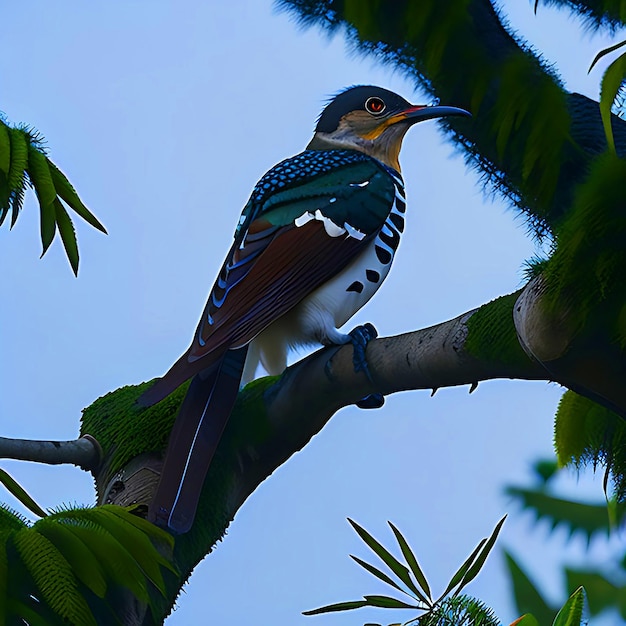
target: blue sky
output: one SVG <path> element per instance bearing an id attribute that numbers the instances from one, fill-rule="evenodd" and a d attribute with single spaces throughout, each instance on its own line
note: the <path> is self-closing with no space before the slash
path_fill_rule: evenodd
<path id="1" fill-rule="evenodd" d="M 4 10 L 10 24 L 0 42 L 1 109 L 10 121 L 32 123 L 46 138 L 51 155 L 110 233 L 107 237 L 77 222 L 81 261 L 79 279 L 73 277 L 58 241 L 41 261 L 36 206 L 31 195 L 14 230 L 0 229 L 0 284 L 4 297 L 0 313 L 0 349 L 4 365 L 0 385 L 0 422 L 3 436 L 69 440 L 77 435 L 80 410 L 108 391 L 163 374 L 188 345 L 210 287 L 229 245 L 240 211 L 257 179 L 276 162 L 301 151 L 309 140 L 317 115 L 329 95 L 350 84 L 375 84 L 395 90 L 414 102 L 427 102 L 415 87 L 389 68 L 349 52 L 341 35 L 331 39 L 315 30 L 303 31 L 268 1 L 210 2 L 151 0 L 98 2 L 25 0 Z M 562 390 L 542 382 L 482 382 L 470 397 L 467 388 L 397 394 L 379 412 L 344 408 L 310 444 L 271 476 L 244 505 L 218 549 L 198 567 L 168 624 L 231 623 L 347 625 L 386 618 L 377 612 L 304 618 L 302 610 L 383 590 L 346 556 L 367 554 L 344 519 L 352 517 L 382 540 L 390 540 L 386 520 L 391 519 L 410 540 L 436 593 L 474 546 L 509 511 L 501 541 L 525 561 L 551 595 L 560 591 L 554 561 L 564 554 L 563 533 L 551 547 L 545 546 L 546 527 L 533 532 L 531 521 L 503 496 L 503 484 L 526 481 L 532 460 L 552 452 L 552 416 Z M 522 221 L 499 201 L 486 200 L 474 172 L 468 171 L 432 121 L 416 126 L 406 137 L 401 159 L 408 197 L 408 223 L 393 270 L 377 296 L 352 321 L 374 323 L 382 335 L 397 334 L 443 321 L 521 286 L 523 262 L 536 252 Z M 503 3 L 516 29 L 555 63 L 569 89 L 596 97 L 601 69 L 587 75 L 588 64 L 608 40 L 588 37 L 568 15 L 541 8 L 535 18 L 531 2 Z M 6 461 L 2 463 L 45 508 L 68 502 L 93 503 L 91 478 L 78 470 Z M 506 624 L 514 618 L 500 558 L 495 553 L 470 591 L 492 606 Z M 575 488 L 600 499 L 601 480 Z"/>

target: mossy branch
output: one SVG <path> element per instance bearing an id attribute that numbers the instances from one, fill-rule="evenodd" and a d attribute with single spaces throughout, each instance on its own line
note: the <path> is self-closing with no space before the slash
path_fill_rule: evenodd
<path id="1" fill-rule="evenodd" d="M 559 379 L 521 346 L 514 321 L 514 315 L 525 289 L 508 295 L 438 325 L 393 337 L 378 338 L 368 345 L 367 356 L 373 382 L 362 373 L 354 373 L 351 346 L 324 348 L 292 366 L 281 377 L 268 377 L 252 382 L 241 391 L 232 415 L 206 479 L 194 526 L 189 533 L 176 537 L 174 551 L 167 556 L 178 575 L 169 574 L 165 581 L 165 594 L 155 599 L 152 614 L 130 594 L 121 599 L 120 614 L 132 615 L 132 624 L 153 624 L 155 614 L 164 617 L 169 613 L 185 581 L 194 568 L 223 536 L 235 513 L 261 482 L 317 434 L 337 411 L 374 392 L 386 395 L 404 390 L 469 385 L 471 392 L 480 381 L 498 378 L 536 380 Z M 135 401 L 151 383 L 139 385 L 123 387 L 99 399 L 83 412 L 80 445 L 93 448 L 88 456 L 96 483 L 99 504 L 133 505 L 136 514 L 144 514 L 157 486 L 167 439 L 186 389 L 186 384 L 156 406 L 142 409 Z M 99 464 L 94 464 L 93 440 L 97 440 L 102 450 Z M 47 461 L 33 452 L 28 459 Z"/>

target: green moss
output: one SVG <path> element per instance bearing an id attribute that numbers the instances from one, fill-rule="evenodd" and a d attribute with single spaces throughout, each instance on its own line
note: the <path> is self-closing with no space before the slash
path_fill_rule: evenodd
<path id="1" fill-rule="evenodd" d="M 138 385 L 122 387 L 101 397 L 83 411 L 80 434 L 89 434 L 98 440 L 109 463 L 109 474 L 113 474 L 135 457 L 144 453 L 164 450 L 178 409 L 188 386 L 187 382 L 161 402 L 154 406 L 146 408 L 137 405 L 138 397 L 151 386 L 152 381 Z"/>
<path id="2" fill-rule="evenodd" d="M 520 291 L 500 297 L 480 307 L 467 321 L 468 334 L 465 345 L 466 351 L 473 356 L 494 363 L 512 364 L 525 362 L 529 359 L 519 344 L 513 320 L 513 310 Z"/>
<path id="3" fill-rule="evenodd" d="M 266 377 L 251 382 L 239 394 L 228 424 L 207 475 L 193 527 L 189 533 L 176 537 L 174 553 L 174 565 L 181 573 L 181 578 L 166 574 L 167 596 L 154 600 L 164 614 L 169 611 L 184 581 L 194 568 L 223 536 L 230 521 L 228 497 L 232 494 L 232 480 L 240 464 L 237 451 L 262 443 L 272 432 L 266 417 L 266 397 L 280 377 Z M 140 407 L 136 402 L 140 395 L 152 385 L 151 381 L 139 385 L 122 387 L 98 399 L 83 412 L 81 434 L 90 434 L 99 441 L 109 465 L 107 472 L 109 478 L 137 455 L 150 452 L 163 452 L 180 405 L 186 393 L 188 383 L 183 385 L 157 405 L 146 408 Z"/>
<path id="4" fill-rule="evenodd" d="M 616 414 L 589 399 L 568 390 L 561 398 L 555 420 L 555 446 L 560 466 L 573 465 L 578 467 L 589 464 L 595 465 L 599 463 L 606 466 L 611 474 L 615 495 L 620 502 L 626 500 L 626 422 Z"/>

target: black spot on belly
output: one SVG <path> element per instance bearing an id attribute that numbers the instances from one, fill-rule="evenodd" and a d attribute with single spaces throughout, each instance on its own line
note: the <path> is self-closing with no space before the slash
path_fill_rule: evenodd
<path id="1" fill-rule="evenodd" d="M 392 260 L 392 256 L 390 252 L 383 248 L 375 244 L 375 252 L 378 259 L 382 264 L 388 264 Z"/>
<path id="2" fill-rule="evenodd" d="M 361 293 L 363 290 L 364 286 L 361 282 L 357 281 L 354 281 L 346 290 L 346 291 L 351 292 Z"/>
<path id="3" fill-rule="evenodd" d="M 392 213 L 388 216 L 390 220 L 401 234 L 404 230 L 404 218 L 400 215 L 396 213 Z"/>
<path id="4" fill-rule="evenodd" d="M 396 202 L 395 204 L 396 208 L 400 213 L 404 213 L 406 209 L 406 203 L 402 200 L 400 198 L 396 198 Z"/>
<path id="5" fill-rule="evenodd" d="M 379 282 L 380 278 L 380 273 L 374 270 L 368 269 L 366 271 L 366 276 L 369 282 L 375 283 Z"/>
<path id="6" fill-rule="evenodd" d="M 379 239 L 393 250 L 397 250 L 398 244 L 399 246 L 400 236 L 398 232 L 390 228 L 390 234 L 388 234 L 383 231 L 379 232 Z"/>

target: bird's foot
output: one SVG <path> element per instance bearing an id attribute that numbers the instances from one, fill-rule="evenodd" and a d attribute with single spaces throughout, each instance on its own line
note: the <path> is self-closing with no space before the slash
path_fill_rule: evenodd
<path id="1" fill-rule="evenodd" d="M 376 338 L 378 334 L 374 326 L 370 323 L 366 323 L 365 325 L 359 326 L 354 329 L 349 333 L 350 341 L 353 346 L 353 359 L 354 371 L 357 373 L 363 371 L 366 375 L 369 381 L 373 382 L 371 374 L 369 370 L 365 353 L 367 345 L 371 340 Z"/>
<path id="2" fill-rule="evenodd" d="M 376 338 L 378 334 L 374 326 L 370 323 L 354 328 L 349 334 L 350 340 L 353 346 L 353 364 L 355 372 L 364 372 L 369 381 L 373 383 L 373 380 L 368 365 L 365 353 L 367 345 L 371 340 Z M 355 404 L 360 408 L 365 409 L 373 409 L 382 407 L 384 403 L 384 396 L 378 392 L 364 397 Z"/>

